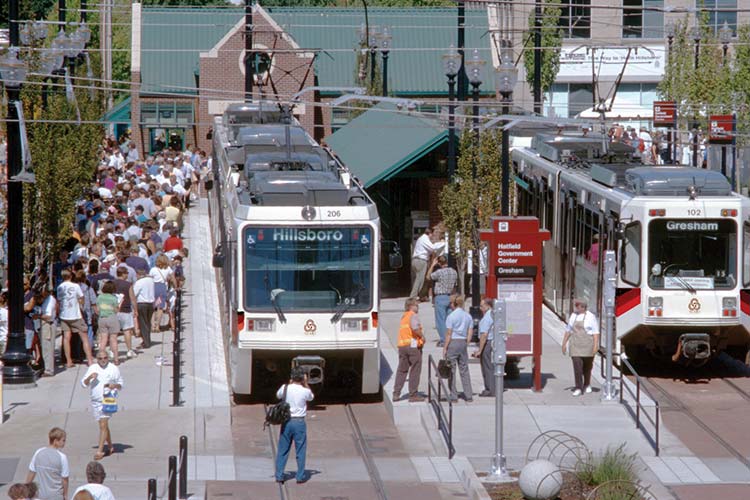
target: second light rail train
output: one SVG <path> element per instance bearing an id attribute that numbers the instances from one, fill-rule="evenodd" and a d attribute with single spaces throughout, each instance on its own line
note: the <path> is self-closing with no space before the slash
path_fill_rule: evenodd
<path id="1" fill-rule="evenodd" d="M 722 351 L 746 362 L 750 337 L 750 199 L 733 192 L 726 178 L 718 172 L 690 167 L 640 165 L 629 159 L 627 148 L 616 144 L 605 154 L 602 138 L 594 136 L 561 136 L 542 134 L 535 137 L 530 148 L 515 148 L 511 154 L 516 181 L 518 215 L 535 215 L 552 236 L 544 250 L 544 297 L 548 305 L 563 318 L 571 312 L 573 298 L 586 298 L 590 310 L 602 318 L 603 251 L 616 250 L 617 282 L 615 309 L 616 350 L 635 360 L 668 359 L 693 366 L 700 365 Z"/>

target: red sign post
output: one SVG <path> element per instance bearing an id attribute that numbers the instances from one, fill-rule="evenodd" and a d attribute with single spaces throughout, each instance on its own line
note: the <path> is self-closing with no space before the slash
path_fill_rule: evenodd
<path id="1" fill-rule="evenodd" d="M 672 127 L 676 125 L 677 109 L 676 102 L 672 101 L 655 101 L 653 104 L 653 125 L 656 127 Z"/>
<path id="2" fill-rule="evenodd" d="M 731 143 L 734 130 L 734 117 L 731 115 L 711 115 L 709 118 L 709 142 L 714 143 L 725 143 L 723 144 Z"/>
<path id="3" fill-rule="evenodd" d="M 481 231 L 481 239 L 488 244 L 488 260 L 489 268 L 487 296 L 491 298 L 503 298 L 506 302 L 506 327 L 508 332 L 507 351 L 508 356 L 533 356 L 533 378 L 535 391 L 541 391 L 542 318 L 543 296 L 542 259 L 542 242 L 550 239 L 549 231 L 539 229 L 539 220 L 534 217 L 491 217 L 491 229 Z"/>

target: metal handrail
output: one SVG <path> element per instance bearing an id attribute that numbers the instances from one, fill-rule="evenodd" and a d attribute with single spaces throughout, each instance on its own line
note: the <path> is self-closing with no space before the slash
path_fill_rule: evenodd
<path id="1" fill-rule="evenodd" d="M 626 407 L 631 415 L 635 418 L 636 428 L 640 430 L 655 449 L 656 456 L 659 456 L 660 450 L 660 408 L 659 403 L 647 389 L 645 386 L 641 389 L 642 383 L 642 379 L 637 373 L 627 359 L 621 356 L 620 359 L 621 364 L 620 369 L 621 374 L 620 379 L 620 403 Z M 654 407 L 655 413 L 653 419 L 648 413 L 645 406 L 641 403 L 640 398 L 642 390 L 654 403 Z M 624 383 L 626 377 L 622 371 L 623 364 L 635 378 L 636 386 L 635 394 L 632 390 L 630 386 Z M 641 414 L 652 424 L 655 430 L 655 436 L 653 439 L 641 422 Z M 635 400 L 635 415 L 630 405 L 625 405 L 624 392 L 625 388 Z"/>
<path id="2" fill-rule="evenodd" d="M 446 443 L 448 451 L 448 458 L 452 459 L 456 451 L 453 444 L 453 404 L 450 395 L 450 391 L 444 379 L 440 378 L 438 372 L 436 363 L 432 355 L 428 355 L 428 401 L 435 413 L 438 424 L 438 429 L 441 433 Z M 441 400 L 444 393 L 448 402 L 448 409 L 447 416 Z M 435 387 L 433 377 L 433 367 L 438 386 Z M 433 398 L 433 393 L 437 393 L 437 398 Z"/>
<path id="3" fill-rule="evenodd" d="M 181 374 L 181 352 L 182 318 L 182 289 L 178 288 L 176 292 L 176 297 L 174 313 L 175 316 L 174 321 L 175 322 L 173 348 L 172 375 L 172 406 L 176 407 L 180 405 L 180 396 L 181 386 L 180 382 Z"/>

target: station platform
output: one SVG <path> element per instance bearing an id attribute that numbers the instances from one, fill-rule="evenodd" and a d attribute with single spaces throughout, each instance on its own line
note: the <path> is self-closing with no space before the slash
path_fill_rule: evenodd
<path id="1" fill-rule="evenodd" d="M 600 453 L 610 447 L 617 447 L 624 443 L 628 453 L 636 454 L 639 476 L 657 499 L 677 498 L 673 491 L 680 486 L 719 485 L 727 482 L 747 484 L 750 480 L 740 462 L 730 459 L 698 458 L 662 424 L 661 429 L 660 456 L 656 456 L 652 445 L 635 425 L 634 420 L 620 402 L 602 402 L 600 389 L 602 382 L 598 358 L 593 371 L 593 392 L 575 398 L 571 393 L 574 386 L 571 360 L 560 351 L 565 324 L 545 306 L 543 314 L 542 392 L 532 391 L 531 357 L 520 358 L 521 377 L 517 380 L 506 379 L 504 397 L 504 450 L 509 470 L 519 470 L 524 466 L 529 445 L 541 433 L 553 430 L 562 431 L 581 439 L 594 454 Z M 383 365 L 384 397 L 394 419 L 402 434 L 415 448 L 431 446 L 445 454 L 447 450 L 438 428 L 434 412 L 426 403 L 410 403 L 405 397 L 394 403 L 391 398 L 398 354 L 395 348 L 399 322 L 404 306 L 404 298 L 381 300 L 380 316 L 383 330 Z M 495 423 L 495 399 L 477 397 L 483 386 L 479 359 L 470 358 L 470 371 L 474 398 L 470 404 L 460 399 L 453 406 L 453 441 L 457 457 L 465 457 L 478 474 L 489 472 L 494 451 Z M 427 337 L 419 392 L 427 393 L 427 357 L 431 354 L 437 361 L 442 355 L 442 348 L 437 347 L 438 336 L 435 327 L 433 306 L 429 303 L 421 303 L 419 313 Z M 475 349 L 476 345 L 470 345 L 469 354 Z M 459 378 L 457 390 L 462 391 Z"/>

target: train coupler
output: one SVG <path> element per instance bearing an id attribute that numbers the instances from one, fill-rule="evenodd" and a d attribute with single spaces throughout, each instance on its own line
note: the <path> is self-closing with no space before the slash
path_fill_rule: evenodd
<path id="1" fill-rule="evenodd" d="M 300 367 L 308 374 L 308 384 L 322 384 L 324 377 L 325 359 L 319 356 L 313 355 L 300 355 L 292 359 L 291 366 L 293 368 Z"/>
<path id="2" fill-rule="evenodd" d="M 672 358 L 676 363 L 682 357 L 692 360 L 704 360 L 709 358 L 711 354 L 710 335 L 703 333 L 694 333 L 692 334 L 684 334 L 680 336 L 676 351 Z"/>

